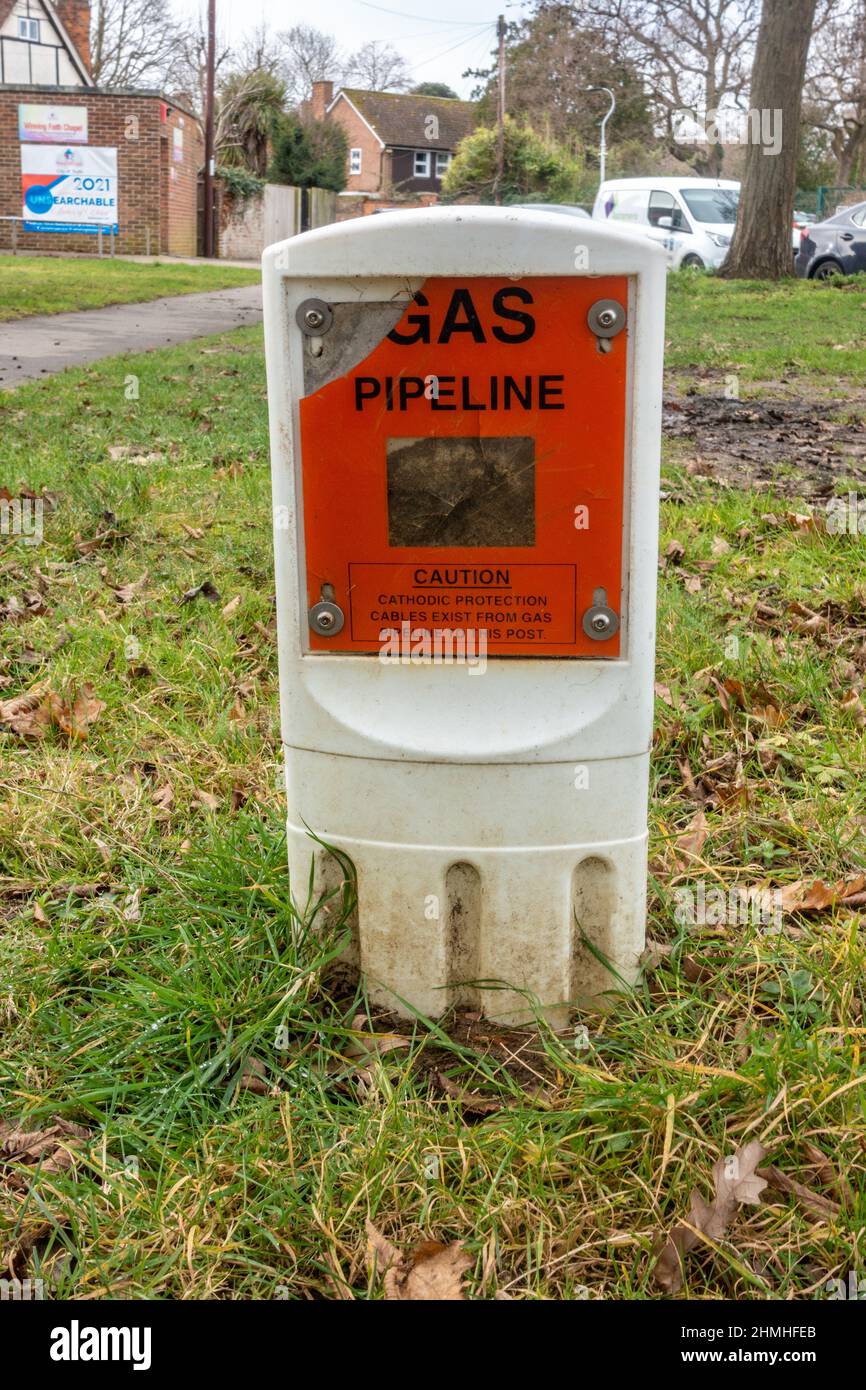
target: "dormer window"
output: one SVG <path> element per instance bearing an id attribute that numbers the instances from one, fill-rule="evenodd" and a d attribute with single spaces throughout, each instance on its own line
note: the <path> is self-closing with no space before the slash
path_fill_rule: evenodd
<path id="1" fill-rule="evenodd" d="M 18 38 L 36 43 L 40 41 L 40 22 L 38 18 L 32 18 L 28 16 L 18 16 Z"/>

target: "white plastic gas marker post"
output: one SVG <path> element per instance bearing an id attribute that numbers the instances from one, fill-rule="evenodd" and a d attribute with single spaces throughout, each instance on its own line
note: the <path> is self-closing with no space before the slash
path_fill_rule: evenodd
<path id="1" fill-rule="evenodd" d="M 537 1002 L 557 1025 L 567 1018 L 569 1003 L 599 996 L 634 978 L 645 932 L 648 761 L 652 720 L 665 260 L 659 247 L 613 228 L 545 212 L 462 208 L 393 213 L 320 229 L 271 247 L 264 254 L 264 305 L 272 456 L 281 695 L 292 891 L 303 910 L 313 861 L 316 894 L 340 884 L 345 868 L 317 840 L 348 856 L 357 874 L 356 951 L 373 999 L 398 1012 L 437 1016 L 458 1005 L 506 1022 L 529 1017 Z"/>

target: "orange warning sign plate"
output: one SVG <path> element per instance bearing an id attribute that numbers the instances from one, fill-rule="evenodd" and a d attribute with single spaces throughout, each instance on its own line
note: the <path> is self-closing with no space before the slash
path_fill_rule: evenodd
<path id="1" fill-rule="evenodd" d="M 300 406 L 305 558 L 308 607 L 327 597 L 345 612 L 345 626 L 333 638 L 309 632 L 310 651 L 378 653 L 395 632 L 406 638 L 441 632 L 485 633 L 488 656 L 617 657 L 621 634 L 595 641 L 583 630 L 583 617 L 602 588 L 609 607 L 621 614 L 628 328 L 607 341 L 605 352 L 587 324 L 588 309 L 601 298 L 627 305 L 627 278 L 429 279 L 376 347 L 347 371 L 304 397 Z"/>

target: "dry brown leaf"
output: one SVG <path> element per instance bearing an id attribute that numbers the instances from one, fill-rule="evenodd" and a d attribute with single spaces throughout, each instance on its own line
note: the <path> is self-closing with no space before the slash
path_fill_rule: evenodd
<path id="1" fill-rule="evenodd" d="M 833 906 L 860 906 L 862 896 L 866 891 L 866 874 L 859 874 L 851 879 L 839 881 L 831 886 L 822 880 L 799 880 L 778 889 L 778 903 L 782 910 L 788 912 L 819 912 Z"/>
<path id="2" fill-rule="evenodd" d="M 675 857 L 681 868 L 688 868 L 698 859 L 708 834 L 708 826 L 707 819 L 704 809 L 700 808 L 693 817 L 686 830 L 679 835 L 675 842 Z"/>
<path id="3" fill-rule="evenodd" d="M 680 707 L 679 703 L 673 695 L 669 686 L 660 682 L 655 682 L 654 687 L 656 696 L 670 707 L 676 709 Z"/>
<path id="4" fill-rule="evenodd" d="M 802 1147 L 809 1167 L 813 1169 L 819 1182 L 837 1193 L 843 1207 L 850 1209 L 854 1204 L 854 1195 L 853 1190 L 848 1180 L 838 1174 L 833 1164 L 820 1149 L 811 1143 L 805 1142 Z"/>
<path id="5" fill-rule="evenodd" d="M 344 1054 L 348 1059 L 368 1061 L 384 1055 L 394 1050 L 411 1046 L 412 1039 L 396 1033 L 369 1031 L 368 1021 L 362 1013 L 353 1019 L 352 1031 L 346 1044 Z"/>
<path id="6" fill-rule="evenodd" d="M 822 1219 L 828 1220 L 840 1213 L 841 1209 L 839 1203 L 832 1200 L 800 1183 L 774 1166 L 770 1165 L 756 1170 L 759 1177 L 765 1179 L 771 1188 L 786 1194 L 794 1196 L 805 1209 Z"/>
<path id="7" fill-rule="evenodd" d="M 845 694 L 840 702 L 840 709 L 851 715 L 859 728 L 866 727 L 866 711 L 859 694 L 856 690 L 852 689 Z"/>
<path id="8" fill-rule="evenodd" d="M 168 782 L 154 792 L 151 798 L 153 804 L 158 808 L 162 810 L 168 810 L 174 799 L 173 787 Z"/>
<path id="9" fill-rule="evenodd" d="M 789 526 L 801 532 L 806 532 L 815 531 L 819 528 L 815 517 L 811 514 L 798 513 L 794 511 L 785 513 L 785 519 Z"/>
<path id="10" fill-rule="evenodd" d="M 684 1258 L 687 1253 L 702 1243 L 702 1235 L 714 1243 L 722 1240 L 741 1203 L 758 1205 L 760 1196 L 767 1183 L 755 1170 L 766 1152 L 760 1142 L 752 1141 L 729 1158 L 721 1158 L 713 1165 L 714 1197 L 709 1205 L 696 1188 L 691 1194 L 689 1222 L 677 1224 L 671 1231 L 658 1257 L 654 1270 L 655 1281 L 668 1292 L 675 1293 L 682 1287 Z"/>
<path id="11" fill-rule="evenodd" d="M 115 597 L 120 604 L 125 606 L 129 604 L 137 597 L 144 587 L 148 579 L 148 575 L 146 571 L 138 580 L 119 587 L 110 586 Z"/>
<path id="12" fill-rule="evenodd" d="M 267 1072 L 263 1063 L 258 1058 L 248 1058 L 244 1063 L 240 1073 L 239 1082 L 240 1089 L 248 1090 L 259 1095 L 266 1095 L 270 1093 L 270 1088 L 267 1081 Z"/>
<path id="13" fill-rule="evenodd" d="M 48 1129 L 32 1131 L 21 1130 L 10 1124 L 0 1121 L 0 1174 L 7 1163 L 39 1167 L 42 1173 L 57 1173 L 70 1169 L 74 1164 L 75 1149 L 79 1147 L 82 1140 L 89 1138 L 89 1131 L 74 1123 L 58 1118 Z M 18 1189 L 26 1187 L 22 1175 L 13 1172 L 3 1175 L 9 1186 Z"/>
<path id="14" fill-rule="evenodd" d="M 238 594 L 225 605 L 222 610 L 222 617 L 227 620 L 236 612 L 240 605 L 242 596 Z"/>
<path id="15" fill-rule="evenodd" d="M 54 693 L 50 695 L 51 710 L 55 724 L 67 737 L 82 740 L 87 737 L 87 730 L 100 716 L 106 708 L 105 702 L 95 698 L 92 684 L 87 682 L 73 695 L 71 703 Z"/>
<path id="16" fill-rule="evenodd" d="M 474 1094 L 463 1089 L 442 1072 L 438 1071 L 436 1075 L 436 1081 L 445 1094 L 454 1100 L 466 1111 L 472 1114 L 481 1115 L 496 1113 L 504 1108 L 504 1099 L 493 1097 L 486 1097 Z"/>
<path id="17" fill-rule="evenodd" d="M 73 693 L 71 702 L 56 692 L 47 690 L 42 685 L 27 695 L 0 702 L 0 724 L 7 724 L 11 730 L 23 738 L 43 738 L 50 728 L 54 726 L 67 737 L 79 740 L 86 738 L 88 729 L 100 716 L 106 707 L 104 702 L 94 697 L 92 684 L 86 682 L 79 691 Z"/>
<path id="18" fill-rule="evenodd" d="M 0 723 L 6 723 L 12 732 L 25 739 L 29 738 L 42 739 L 53 725 L 53 715 L 49 695 L 41 695 L 34 701 L 33 697 L 21 697 L 17 700 L 7 701 L 0 705 Z M 20 712 L 3 714 L 4 707 L 7 711 L 18 704 Z"/>
<path id="19" fill-rule="evenodd" d="M 425 1241 L 417 1246 L 407 1261 L 368 1218 L 366 1224 L 368 1243 L 368 1261 L 372 1274 L 383 1276 L 386 1301 L 461 1301 L 465 1299 L 463 1288 L 464 1276 L 474 1262 L 460 1241 L 446 1246 L 436 1241 Z"/>
<path id="20" fill-rule="evenodd" d="M 205 809 L 212 812 L 217 811 L 220 805 L 220 800 L 214 795 L 201 789 L 196 789 L 193 793 L 193 799 L 199 803 Z"/>
<path id="21" fill-rule="evenodd" d="M 85 556 L 99 549 L 118 545 L 129 538 L 129 533 L 125 533 L 113 528 L 109 528 L 84 541 L 79 536 L 76 540 L 76 550 L 80 555 Z"/>

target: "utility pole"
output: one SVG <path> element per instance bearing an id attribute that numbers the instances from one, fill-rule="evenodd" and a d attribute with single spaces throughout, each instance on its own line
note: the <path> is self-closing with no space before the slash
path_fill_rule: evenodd
<path id="1" fill-rule="evenodd" d="M 506 26 L 504 16 L 499 14 L 497 23 L 498 53 L 497 135 L 496 160 L 496 175 L 494 187 L 494 199 L 497 206 L 502 204 L 501 188 L 504 174 L 504 145 L 505 133 L 504 129 L 505 113 L 505 44 Z"/>
<path id="2" fill-rule="evenodd" d="M 616 101 L 614 93 L 610 88 L 601 86 L 591 86 L 585 90 L 589 92 L 605 92 L 610 99 L 609 108 L 601 122 L 600 129 L 599 170 L 599 180 L 600 184 L 605 181 L 606 171 L 606 125 L 616 107 Z"/>
<path id="3" fill-rule="evenodd" d="M 216 0 L 208 0 L 208 28 L 206 84 L 204 196 L 204 234 L 203 241 L 205 258 L 215 256 L 214 235 L 214 179 L 215 169 L 214 144 L 215 57 L 215 8 Z"/>

